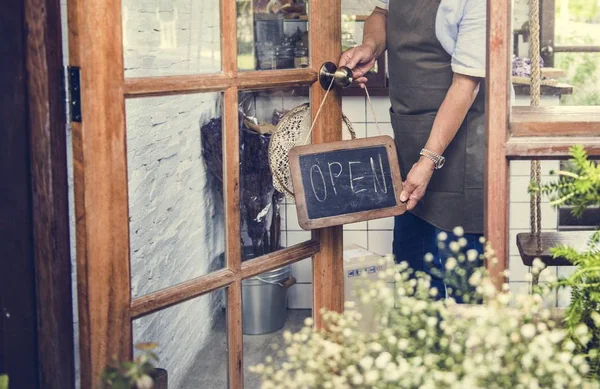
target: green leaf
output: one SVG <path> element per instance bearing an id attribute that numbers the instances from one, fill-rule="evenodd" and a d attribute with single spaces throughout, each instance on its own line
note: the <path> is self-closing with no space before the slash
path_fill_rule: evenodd
<path id="1" fill-rule="evenodd" d="M 0 375 L 0 389 L 8 389 L 9 387 L 9 379 L 7 375 Z"/>

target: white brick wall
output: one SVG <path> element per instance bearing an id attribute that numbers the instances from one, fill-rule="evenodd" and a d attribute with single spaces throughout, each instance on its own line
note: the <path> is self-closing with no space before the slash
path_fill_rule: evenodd
<path id="1" fill-rule="evenodd" d="M 127 77 L 151 76 L 218 72 L 221 68 L 219 0 L 194 1 L 190 0 L 123 0 L 122 5 L 125 73 Z"/>
<path id="2" fill-rule="evenodd" d="M 201 154 L 200 127 L 212 118 L 220 116 L 220 93 L 210 93 L 128 99 L 126 105 L 128 172 L 132 297 L 138 297 L 208 273 L 211 266 L 224 250 L 224 233 L 222 204 L 207 178 L 207 172 Z M 159 366 L 169 371 L 169 387 L 178 388 L 181 380 L 197 353 L 206 342 L 212 323 L 213 313 L 210 309 L 210 299 L 206 296 L 135 321 L 133 325 L 134 343 L 149 341 L 158 343 Z"/>

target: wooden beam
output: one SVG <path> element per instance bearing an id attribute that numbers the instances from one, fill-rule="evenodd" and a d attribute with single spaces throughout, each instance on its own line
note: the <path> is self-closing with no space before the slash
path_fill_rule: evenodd
<path id="1" fill-rule="evenodd" d="M 303 259 L 312 257 L 320 251 L 320 245 L 318 241 L 310 240 L 260 257 L 243 263 L 242 265 L 241 278 L 246 279 L 293 263 Z"/>
<path id="2" fill-rule="evenodd" d="M 313 238 L 321 244 L 321 251 L 313 258 L 313 284 L 314 288 L 313 311 L 316 326 L 320 328 L 323 324 L 320 312 L 322 308 L 339 312 L 343 311 L 343 228 L 339 226 L 321 229 L 313 231 Z M 338 63 L 341 52 L 341 1 L 312 1 L 310 7 L 310 20 L 328 21 L 324 23 L 311 23 L 310 38 L 310 54 L 312 70 L 316 73 L 323 63 L 329 61 Z M 317 118 L 313 133 L 313 143 L 321 143 L 342 140 L 341 127 L 341 98 L 338 90 L 332 89 L 329 93 L 322 109 L 328 113 Z M 325 96 L 325 92 L 319 83 L 314 83 L 311 88 L 310 104 L 313 121 L 317 110 Z"/>
<path id="3" fill-rule="evenodd" d="M 546 137 L 510 137 L 507 142 L 506 147 L 506 157 L 513 159 L 566 159 L 570 158 L 569 149 L 574 145 L 582 145 L 590 156 L 600 156 L 600 136 L 592 137 L 571 137 L 550 136 Z"/>
<path id="4" fill-rule="evenodd" d="M 198 93 L 222 91 L 230 87 L 234 84 L 234 80 L 230 77 L 224 74 L 209 74 L 205 75 L 192 75 L 172 76 L 129 78 L 125 80 L 124 92 L 129 97 L 135 97 L 155 95 L 166 95 L 188 93 Z"/>
<path id="5" fill-rule="evenodd" d="M 228 286 L 237 278 L 231 270 L 224 269 L 179 284 L 159 291 L 148 294 L 133 300 L 131 306 L 131 318 L 135 319 L 172 306 L 177 304 Z"/>
<path id="6" fill-rule="evenodd" d="M 67 171 L 65 102 L 64 95 L 65 87 L 63 73 L 60 4 L 60 0 L 26 0 L 27 57 L 29 129 L 32 193 L 35 272 L 36 276 L 39 371 L 40 387 L 51 389 L 69 389 L 75 386 L 71 265 Z"/>
<path id="7" fill-rule="evenodd" d="M 600 108 L 591 106 L 540 106 L 536 107 L 513 107 L 510 126 L 512 137 L 544 137 L 557 136 L 561 137 L 578 136 L 592 136 L 600 137 Z"/>
<path id="8" fill-rule="evenodd" d="M 228 352 L 228 362 L 229 366 L 228 373 L 229 388 L 237 388 L 242 389 L 244 385 L 243 350 L 243 334 L 242 311 L 242 281 L 238 278 L 227 290 L 227 320 Z"/>
<path id="9" fill-rule="evenodd" d="M 289 70 L 253 71 L 236 74 L 233 70 L 229 70 L 230 75 L 224 74 L 190 75 L 130 78 L 125 79 L 124 93 L 129 97 L 136 97 L 156 95 L 167 95 L 187 93 L 197 93 L 221 91 L 237 85 L 239 89 L 252 90 L 259 90 L 290 87 L 307 86 L 317 81 L 317 73 L 312 69 L 291 69 Z"/>
<path id="10" fill-rule="evenodd" d="M 317 73 L 314 69 L 306 68 L 304 69 L 274 70 L 272 71 L 254 71 L 239 73 L 236 84 L 240 89 L 251 90 L 257 90 L 292 87 L 307 86 L 316 82 L 317 78 Z"/>
<path id="11" fill-rule="evenodd" d="M 81 370 L 81 388 L 94 388 L 98 386 L 101 374 L 109 362 L 115 358 L 126 361 L 132 357 L 132 336 L 130 312 L 131 299 L 130 280 L 128 201 L 127 180 L 124 93 L 124 74 L 120 0 L 68 0 L 70 65 L 81 67 L 81 95 L 82 123 L 73 123 L 73 151 L 77 248 L 77 260 Z"/>
<path id="12" fill-rule="evenodd" d="M 488 0 L 488 38 L 487 49 L 486 142 L 486 152 L 484 182 L 484 215 L 485 236 L 496 252 L 499 263 L 494 266 L 487 265 L 496 287 L 500 289 L 505 281 L 503 274 L 508 264 L 508 221 L 509 165 L 505 153 L 505 145 L 509 126 L 510 96 L 511 50 L 510 46 L 511 36 L 511 0 Z"/>
<path id="13" fill-rule="evenodd" d="M 228 269 L 234 273 L 236 277 L 235 281 L 228 287 L 227 294 L 228 376 L 228 388 L 233 389 L 242 389 L 244 385 L 243 366 L 242 303 L 242 285 L 239 276 L 242 259 L 240 194 L 240 173 L 238 101 L 237 31 L 237 3 L 233 1 L 220 1 L 221 28 L 222 70 L 224 74 L 234 79 L 234 85 L 224 93 L 224 101 L 222 113 L 223 152 L 224 202 L 226 234 L 225 239 L 226 261 Z"/>

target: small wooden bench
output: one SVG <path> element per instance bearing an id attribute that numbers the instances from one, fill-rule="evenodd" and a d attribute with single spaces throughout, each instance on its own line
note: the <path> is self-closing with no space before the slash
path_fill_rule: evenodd
<path id="1" fill-rule="evenodd" d="M 545 232 L 541 233 L 541 244 L 542 252 L 538 251 L 538 248 L 536 236 L 529 233 L 521 233 L 517 235 L 517 246 L 524 265 L 532 267 L 534 259 L 538 258 L 547 266 L 575 266 L 568 259 L 559 257 L 555 258 L 551 253 L 551 249 L 558 246 L 566 245 L 578 251 L 585 251 L 592 236 L 595 231 L 566 231 L 564 232 Z M 532 284 L 536 285 L 539 279 L 539 275 L 534 274 Z"/>

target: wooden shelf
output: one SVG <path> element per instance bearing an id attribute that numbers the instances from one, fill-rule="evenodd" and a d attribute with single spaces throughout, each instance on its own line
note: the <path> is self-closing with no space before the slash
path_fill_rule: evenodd
<path id="1" fill-rule="evenodd" d="M 529 137 L 572 136 L 600 137 L 600 107 L 586 106 L 542 106 L 540 107 L 512 107 L 510 127 L 512 137 Z"/>

